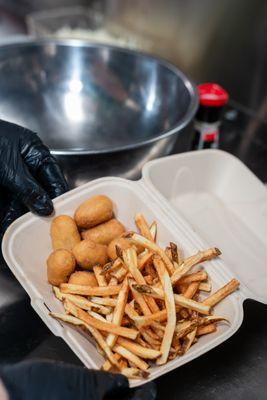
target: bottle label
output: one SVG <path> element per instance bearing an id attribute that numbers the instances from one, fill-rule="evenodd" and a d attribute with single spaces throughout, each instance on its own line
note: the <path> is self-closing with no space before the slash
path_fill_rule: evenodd
<path id="1" fill-rule="evenodd" d="M 211 123 L 196 121 L 194 122 L 195 132 L 195 136 L 193 145 L 193 149 L 201 149 L 214 148 L 218 148 L 219 140 L 219 122 Z"/>

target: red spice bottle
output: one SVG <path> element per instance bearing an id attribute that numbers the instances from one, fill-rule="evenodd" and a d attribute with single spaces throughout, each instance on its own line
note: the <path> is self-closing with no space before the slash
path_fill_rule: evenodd
<path id="1" fill-rule="evenodd" d="M 195 132 L 192 144 L 192 150 L 212 148 L 217 148 L 219 141 L 219 129 L 221 116 L 223 108 L 227 103 L 229 98 L 228 94 L 220 85 L 213 83 L 206 83 L 198 85 L 199 102 L 199 106 L 194 123 Z"/>

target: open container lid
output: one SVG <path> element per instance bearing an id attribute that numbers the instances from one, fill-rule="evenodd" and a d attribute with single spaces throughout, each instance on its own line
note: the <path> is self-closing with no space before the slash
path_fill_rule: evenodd
<path id="1" fill-rule="evenodd" d="M 260 180 L 238 159 L 228 153 L 218 150 L 201 150 L 162 158 L 147 163 L 143 169 L 143 178 L 146 185 L 161 202 L 164 207 L 175 216 L 182 216 L 209 246 L 216 246 L 221 249 L 226 266 L 240 279 L 245 292 L 245 296 L 267 304 L 267 190 Z"/>

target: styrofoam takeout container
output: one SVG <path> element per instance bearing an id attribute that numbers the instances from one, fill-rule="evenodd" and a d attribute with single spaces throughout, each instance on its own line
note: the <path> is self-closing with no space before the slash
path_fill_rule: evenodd
<path id="1" fill-rule="evenodd" d="M 158 243 L 163 246 L 173 241 L 183 248 L 186 257 L 205 247 L 218 246 L 222 251 L 222 258 L 205 263 L 205 267 L 211 278 L 214 290 L 223 285 L 233 277 L 237 277 L 241 283 L 240 289 L 228 297 L 216 306 L 216 314 L 226 316 L 230 321 L 230 325 L 220 324 L 217 332 L 202 338 L 183 356 L 175 359 L 162 366 L 152 367 L 149 380 L 154 379 L 182 365 L 208 351 L 229 338 L 241 325 L 243 317 L 243 300 L 249 297 L 267 304 L 267 192 L 264 186 L 239 160 L 225 152 L 214 150 L 205 150 L 166 157 L 150 162 L 143 168 L 143 178 L 137 182 L 110 177 L 92 181 L 61 196 L 54 201 L 56 214 L 64 214 L 73 215 L 75 208 L 90 196 L 97 194 L 105 194 L 111 198 L 116 206 L 116 216 L 130 229 L 134 229 L 134 214 L 141 211 L 149 221 L 158 220 Z M 93 344 L 78 330 L 53 319 L 49 315 L 49 311 L 63 312 L 62 304 L 54 297 L 46 276 L 46 260 L 51 250 L 49 231 L 51 218 L 41 218 L 28 213 L 13 223 L 5 234 L 2 247 L 5 259 L 11 270 L 30 296 L 32 306 L 53 333 L 63 339 L 88 368 L 99 368 L 104 361 Z M 132 380 L 131 386 L 141 385 L 148 380 Z"/>

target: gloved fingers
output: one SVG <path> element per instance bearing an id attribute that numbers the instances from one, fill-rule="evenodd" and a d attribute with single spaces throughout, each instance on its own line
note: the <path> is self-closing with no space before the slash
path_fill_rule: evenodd
<path id="1" fill-rule="evenodd" d="M 30 210 L 40 215 L 45 216 L 50 215 L 53 211 L 53 204 L 47 193 L 43 189 L 35 180 L 22 160 L 19 156 L 17 160 L 16 170 L 14 176 L 10 177 L 6 179 L 5 184 L 6 188 L 12 192 L 15 198 L 16 198 L 26 206 Z"/>
<path id="2" fill-rule="evenodd" d="M 24 160 L 30 171 L 42 185 L 47 192 L 50 196 L 52 198 L 56 197 L 64 193 L 68 190 L 68 186 L 64 176 L 55 158 L 51 154 L 49 150 L 42 142 L 38 136 L 32 132 L 26 130 L 23 137 L 24 141 L 21 149 L 21 153 Z"/>
<path id="3" fill-rule="evenodd" d="M 35 361 L 22 362 L 13 366 L 7 366 L 0 370 L 0 375 L 10 395 L 10 399 L 17 398 L 16 395 L 19 394 L 18 398 L 25 399 L 37 399 L 41 400 L 45 399 L 84 400 L 98 400 L 125 399 L 124 395 L 128 389 L 128 381 L 123 375 L 116 375 L 100 371 L 91 370 L 81 367 L 49 361 Z"/>
<path id="4" fill-rule="evenodd" d="M 43 161 L 36 175 L 37 178 L 50 196 L 52 199 L 64 193 L 68 190 L 68 185 L 62 172 L 59 166 L 52 156 L 50 156 Z"/>
<path id="5" fill-rule="evenodd" d="M 148 382 L 147 384 L 140 386 L 135 389 L 132 389 L 129 396 L 128 395 L 127 400 L 155 400 L 157 395 L 157 390 L 155 382 Z"/>
<path id="6" fill-rule="evenodd" d="M 102 371 L 90 370 L 92 371 L 88 371 L 88 385 L 93 387 L 94 391 L 95 397 L 92 396 L 92 400 L 101 399 L 107 399 L 124 398 L 124 396 L 128 391 L 129 388 L 128 379 L 124 376 L 120 374 L 115 374 Z"/>

